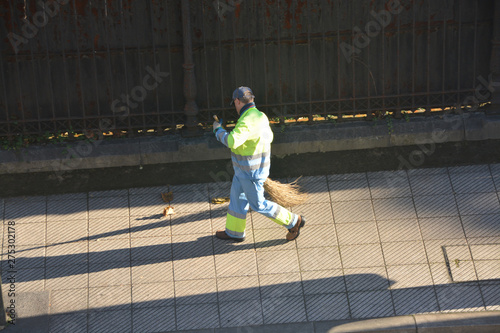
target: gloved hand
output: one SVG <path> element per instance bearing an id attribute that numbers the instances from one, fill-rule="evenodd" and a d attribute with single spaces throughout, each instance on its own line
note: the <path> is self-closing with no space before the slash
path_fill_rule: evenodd
<path id="1" fill-rule="evenodd" d="M 213 130 L 214 134 L 216 132 L 218 128 L 222 127 L 220 123 L 216 121 L 214 121 L 213 126 Z"/>
<path id="2" fill-rule="evenodd" d="M 215 133 L 219 127 L 223 127 L 221 126 L 222 122 L 222 118 L 219 122 L 219 120 L 217 116 L 214 116 L 215 122 L 214 120 L 213 127 L 213 132 Z"/>

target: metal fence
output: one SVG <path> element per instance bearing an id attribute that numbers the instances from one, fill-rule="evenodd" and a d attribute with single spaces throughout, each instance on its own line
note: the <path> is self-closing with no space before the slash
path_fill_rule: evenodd
<path id="1" fill-rule="evenodd" d="M 495 1 L 464 0 L 414 1 L 280 0 L 256 1 L 246 0 L 163 1 L 101 0 L 3 0 L 0 5 L 0 33 L 3 37 L 0 55 L 0 135 L 33 134 L 72 130 L 127 131 L 130 135 L 148 131 L 158 133 L 183 125 L 193 129 L 200 123 L 210 123 L 214 112 L 228 121 L 237 117 L 229 104 L 232 90 L 241 84 L 253 87 L 258 107 L 272 118 L 278 119 L 319 116 L 341 118 L 348 115 L 365 115 L 368 119 L 389 110 L 399 116 L 402 111 L 443 109 L 469 103 L 480 85 L 486 92 L 492 52 Z"/>

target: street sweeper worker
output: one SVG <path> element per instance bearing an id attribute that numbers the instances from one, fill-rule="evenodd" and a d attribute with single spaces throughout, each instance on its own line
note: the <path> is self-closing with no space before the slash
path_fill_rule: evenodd
<path id="1" fill-rule="evenodd" d="M 231 149 L 231 156 L 233 167 L 235 173 L 233 179 L 230 194 L 230 201 L 227 214 L 225 230 L 216 231 L 216 237 L 224 240 L 245 241 L 246 216 L 249 207 L 254 211 L 289 229 L 285 237 L 288 241 L 296 239 L 300 233 L 300 228 L 304 226 L 305 220 L 302 216 L 293 213 L 274 202 L 264 199 L 264 184 L 269 174 L 271 158 L 271 143 L 273 139 L 273 134 L 267 116 L 256 108 L 254 101 L 255 96 L 250 88 L 242 86 L 233 91 L 231 106 L 233 102 L 239 118 L 234 128 L 231 132 L 226 131 L 217 119 L 213 124 L 213 130 L 218 141 Z"/>

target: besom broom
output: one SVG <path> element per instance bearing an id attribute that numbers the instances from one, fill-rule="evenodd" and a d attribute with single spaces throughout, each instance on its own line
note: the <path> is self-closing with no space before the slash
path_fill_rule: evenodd
<path id="1" fill-rule="evenodd" d="M 271 200 L 283 207 L 291 207 L 299 205 L 306 202 L 308 198 L 308 193 L 302 192 L 298 183 L 299 178 L 294 181 L 290 183 L 283 183 L 267 178 L 264 184 L 264 188 L 271 198 Z"/>
<path id="2" fill-rule="evenodd" d="M 301 177 L 299 177 L 294 181 L 290 183 L 283 183 L 267 178 L 264 184 L 264 190 L 268 193 L 271 198 L 271 200 L 283 207 L 291 207 L 296 206 L 302 204 L 306 202 L 308 198 L 308 194 L 302 191 L 301 190 L 298 181 Z M 222 123 L 215 114 L 213 117 L 216 122 Z"/>

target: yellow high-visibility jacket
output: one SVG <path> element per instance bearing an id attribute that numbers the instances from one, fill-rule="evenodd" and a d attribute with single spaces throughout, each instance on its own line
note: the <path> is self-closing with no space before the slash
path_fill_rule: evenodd
<path id="1" fill-rule="evenodd" d="M 270 127 L 268 117 L 256 108 L 254 103 L 248 103 L 241 109 L 239 118 L 235 127 L 230 133 L 220 126 L 215 133 L 217 140 L 226 146 L 231 149 L 231 156 L 234 170 L 237 177 L 253 179 L 266 179 L 269 175 L 271 151 L 271 143 L 273 140 L 273 133 Z"/>

